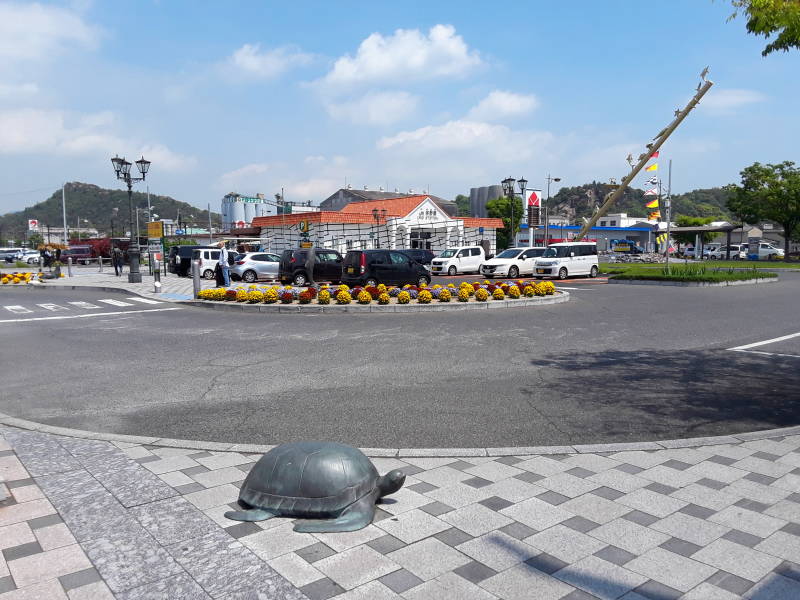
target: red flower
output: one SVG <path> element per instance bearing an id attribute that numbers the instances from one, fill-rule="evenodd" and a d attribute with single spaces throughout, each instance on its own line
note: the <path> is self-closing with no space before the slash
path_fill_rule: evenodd
<path id="1" fill-rule="evenodd" d="M 475 281 L 472 285 L 474 289 L 475 290 L 481 289 L 480 288 L 480 283 L 476 282 Z"/>
<path id="2" fill-rule="evenodd" d="M 225 291 L 225 294 L 226 300 L 236 300 L 237 293 L 236 290 L 230 290 L 230 289 Z"/>
<path id="3" fill-rule="evenodd" d="M 298 297 L 300 304 L 306 304 L 310 303 L 314 296 L 313 295 L 310 291 L 311 290 L 307 290 L 305 291 L 300 293 Z"/>
<path id="4" fill-rule="evenodd" d="M 487 288 L 487 290 L 490 294 L 494 292 L 497 288 L 497 286 L 493 284 L 489 284 Z"/>
<path id="5" fill-rule="evenodd" d="M 281 293 L 279 298 L 281 302 L 281 303 L 288 304 L 292 302 L 293 300 L 293 296 L 291 292 L 285 292 Z"/>
<path id="6" fill-rule="evenodd" d="M 306 293 L 310 294 L 311 299 L 312 299 L 316 298 L 317 294 L 317 292 L 316 288 L 310 287 L 306 289 L 304 293 Z"/>
<path id="7" fill-rule="evenodd" d="M 380 294 L 376 286 L 367 286 L 365 289 L 371 296 L 373 300 L 377 300 Z"/>

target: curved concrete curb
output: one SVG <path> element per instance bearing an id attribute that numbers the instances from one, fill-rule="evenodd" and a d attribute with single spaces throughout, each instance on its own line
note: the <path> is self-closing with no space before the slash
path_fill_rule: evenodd
<path id="1" fill-rule="evenodd" d="M 130 290 L 120 287 L 113 287 L 90 285 L 53 284 L 48 287 L 45 283 L 40 285 L 33 285 L 25 286 L 24 289 L 35 290 L 50 290 L 57 289 L 97 291 L 107 293 L 113 293 L 134 295 L 146 298 L 148 297 L 137 291 Z M 159 294 L 153 294 L 153 298 L 158 298 L 165 302 L 184 303 L 188 301 L 174 299 L 165 297 Z M 8 289 L 23 289 L 16 286 Z"/>
<path id="2" fill-rule="evenodd" d="M 641 285 L 656 285 L 667 286 L 690 287 L 719 287 L 743 285 L 755 285 L 763 283 L 771 283 L 779 281 L 777 277 L 771 278 L 763 278 L 733 281 L 715 282 L 687 282 L 671 281 L 649 280 L 628 280 L 624 279 L 620 280 L 609 276 L 608 284 Z"/>
<path id="3" fill-rule="evenodd" d="M 362 313 L 366 312 L 377 313 L 432 312 L 458 310 L 484 310 L 544 305 L 567 302 L 570 296 L 568 292 L 560 291 L 557 295 L 510 300 L 479 302 L 453 302 L 445 303 L 437 302 L 429 304 L 421 304 L 411 303 L 403 305 L 398 304 L 382 305 L 375 304 L 365 305 L 360 305 L 356 303 L 345 305 L 331 304 L 327 305 L 311 304 L 302 305 L 298 304 L 252 304 L 223 301 L 195 300 L 183 301 L 180 303 L 218 310 L 231 310 L 247 312 L 278 313 Z"/>
<path id="4" fill-rule="evenodd" d="M 478 448 L 360 448 L 366 455 L 372 457 L 467 457 L 484 456 L 491 457 L 565 454 L 577 454 L 630 451 L 643 451 L 711 446 L 795 435 L 800 435 L 800 425 L 790 427 L 729 435 L 654 441 L 555 446 Z M 215 451 L 224 451 L 254 453 L 264 453 L 275 447 L 274 445 L 228 443 L 103 433 L 53 426 L 14 417 L 0 413 L 0 424 L 38 432 L 71 437 L 156 446 Z"/>

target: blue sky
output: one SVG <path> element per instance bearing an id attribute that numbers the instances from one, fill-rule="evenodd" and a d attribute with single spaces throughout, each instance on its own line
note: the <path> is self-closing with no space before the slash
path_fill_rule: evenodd
<path id="1" fill-rule="evenodd" d="M 225 192 L 272 195 L 284 187 L 287 199 L 317 203 L 347 182 L 357 187 L 424 191 L 447 198 L 510 176 L 525 176 L 532 186 L 542 186 L 548 172 L 570 185 L 624 176 L 628 152 L 636 155 L 690 97 L 706 64 L 716 85 L 662 149 L 659 173 L 666 179 L 666 160 L 673 159 L 673 188 L 676 192 L 737 182 L 740 169 L 754 162 L 800 161 L 797 149 L 800 51 L 761 58 L 763 40 L 746 34 L 743 19 L 725 23 L 731 6 L 722 0 L 507 2 L 285 2 L 137 1 L 118 3 L 80 1 L 48 3 L 0 2 L 0 214 L 43 200 L 65 180 L 118 188 L 109 160 L 116 152 L 132 160 L 142 154 L 153 162 L 148 182 L 151 191 L 216 210 Z"/>

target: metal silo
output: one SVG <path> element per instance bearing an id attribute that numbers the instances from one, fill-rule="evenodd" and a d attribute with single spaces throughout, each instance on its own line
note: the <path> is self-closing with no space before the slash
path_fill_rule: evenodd
<path id="1" fill-rule="evenodd" d="M 244 202 L 237 198 L 230 203 L 230 207 L 231 227 L 238 227 L 242 226 L 242 223 L 246 222 L 245 217 L 245 213 Z"/>
<path id="2" fill-rule="evenodd" d="M 252 221 L 255 216 L 255 210 L 256 204 L 251 201 L 243 201 L 244 207 L 244 213 L 245 217 L 244 219 L 248 227 L 252 222 Z"/>

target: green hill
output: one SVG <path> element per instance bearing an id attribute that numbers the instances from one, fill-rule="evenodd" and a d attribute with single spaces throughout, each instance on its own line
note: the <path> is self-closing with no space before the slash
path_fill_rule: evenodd
<path id="1" fill-rule="evenodd" d="M 561 188 L 550 200 L 550 215 L 567 215 L 572 223 L 584 217 L 590 217 L 597 207 L 601 205 L 605 196 L 612 188 L 607 184 L 594 182 L 575 187 Z M 726 206 L 727 192 L 721 188 L 697 189 L 684 194 L 677 194 L 672 197 L 672 221 L 679 216 L 714 217 L 731 221 L 735 219 Z M 630 216 L 646 218 L 649 211 L 645 206 L 646 202 L 652 200 L 652 196 L 645 198 L 643 190 L 629 187 L 608 211 L 612 213 L 626 213 Z"/>
<path id="2" fill-rule="evenodd" d="M 109 235 L 111 231 L 111 222 L 113 218 L 115 234 L 118 236 L 128 229 L 129 219 L 128 191 L 104 189 L 94 185 L 76 182 L 66 184 L 66 211 L 69 228 L 76 227 L 79 218 L 81 227 L 95 227 L 101 235 Z M 54 231 L 63 228 L 61 189 L 58 189 L 47 199 L 21 211 L 9 213 L 0 216 L 0 240 L 24 238 L 27 227 L 27 220 L 37 218 L 44 232 L 49 225 Z M 150 203 L 154 213 L 162 219 L 172 219 L 177 221 L 179 214 L 181 222 L 185 222 L 187 226 L 208 228 L 208 211 L 170 197 L 150 194 Z M 147 194 L 134 191 L 132 196 L 134 208 L 147 208 Z M 212 222 L 214 226 L 220 226 L 220 214 L 212 211 Z M 140 213 L 140 224 L 147 220 L 146 213 Z"/>

